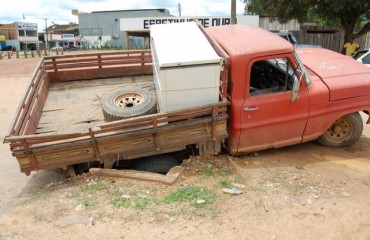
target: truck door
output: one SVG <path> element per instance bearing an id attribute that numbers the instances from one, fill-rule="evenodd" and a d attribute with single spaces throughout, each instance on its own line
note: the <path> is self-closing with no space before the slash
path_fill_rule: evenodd
<path id="1" fill-rule="evenodd" d="M 254 59 L 249 65 L 247 70 L 245 96 L 244 103 L 241 112 L 241 122 L 240 137 L 238 145 L 238 153 L 248 152 L 294 144 L 302 142 L 302 137 L 308 117 L 309 97 L 302 70 L 293 57 L 289 55 L 278 56 Z M 299 90 L 300 98 L 291 103 L 292 91 L 294 80 L 301 79 Z"/>

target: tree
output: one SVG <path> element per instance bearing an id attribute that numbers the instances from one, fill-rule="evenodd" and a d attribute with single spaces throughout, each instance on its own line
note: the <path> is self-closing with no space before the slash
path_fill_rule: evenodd
<path id="1" fill-rule="evenodd" d="M 344 39 L 346 43 L 350 35 L 355 39 L 365 34 L 370 31 L 370 0 L 339 0 L 335 1 L 331 0 L 298 0 L 294 1 L 288 0 L 250 0 L 245 2 L 248 13 L 253 13 L 264 16 L 273 16 L 278 18 L 280 22 L 284 23 L 292 19 L 296 19 L 300 22 L 318 22 L 326 24 L 330 23 L 331 25 L 336 24 L 341 26 L 344 32 Z"/>

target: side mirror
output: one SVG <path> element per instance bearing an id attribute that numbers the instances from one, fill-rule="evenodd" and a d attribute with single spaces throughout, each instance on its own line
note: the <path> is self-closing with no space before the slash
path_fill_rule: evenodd
<path id="1" fill-rule="evenodd" d="M 291 103 L 295 102 L 298 98 L 299 99 L 299 92 L 301 80 L 302 76 L 303 78 L 303 73 L 300 78 L 299 80 L 297 77 L 294 77 L 294 82 L 293 86 L 292 93 Z"/>

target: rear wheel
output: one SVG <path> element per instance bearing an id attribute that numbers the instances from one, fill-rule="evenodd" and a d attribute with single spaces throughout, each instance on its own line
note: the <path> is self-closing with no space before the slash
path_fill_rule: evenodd
<path id="1" fill-rule="evenodd" d="M 334 124 L 329 128 L 318 138 L 318 142 L 323 145 L 333 147 L 346 147 L 350 146 L 357 141 L 360 137 L 362 133 L 363 129 L 363 122 L 360 114 L 358 112 L 352 114 L 346 115 L 334 122 Z"/>

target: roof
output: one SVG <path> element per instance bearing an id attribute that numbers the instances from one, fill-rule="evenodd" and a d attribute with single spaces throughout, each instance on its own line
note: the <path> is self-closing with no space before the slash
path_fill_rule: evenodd
<path id="1" fill-rule="evenodd" d="M 292 52 L 294 49 L 293 45 L 284 39 L 271 32 L 261 28 L 249 25 L 244 25 L 239 24 L 235 25 L 231 25 L 214 27 L 206 28 L 205 31 L 213 37 L 224 49 L 228 53 L 230 57 L 235 56 L 247 55 L 248 54 L 252 55 L 257 52 L 259 56 L 264 55 L 278 54 L 281 53 Z"/>
<path id="2" fill-rule="evenodd" d="M 56 24 L 52 25 L 47 28 L 48 32 L 48 33 L 59 32 L 57 33 L 62 32 L 73 31 L 74 29 L 78 29 L 78 25 L 71 26 L 70 24 Z"/>

